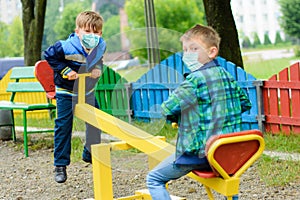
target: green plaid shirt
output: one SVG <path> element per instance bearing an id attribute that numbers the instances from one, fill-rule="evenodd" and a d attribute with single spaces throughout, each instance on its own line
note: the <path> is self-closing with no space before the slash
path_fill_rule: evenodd
<path id="1" fill-rule="evenodd" d="M 176 148 L 176 155 L 177 157 L 183 154 L 196 155 L 201 158 L 204 157 L 205 144 L 209 137 L 213 135 L 241 131 L 241 114 L 251 108 L 251 104 L 245 92 L 238 85 L 232 76 L 222 67 L 218 65 L 217 60 L 213 60 L 202 67 L 200 69 L 189 74 L 186 78 L 180 85 L 168 98 L 162 105 L 162 114 L 166 116 L 177 116 L 179 125 Z"/>

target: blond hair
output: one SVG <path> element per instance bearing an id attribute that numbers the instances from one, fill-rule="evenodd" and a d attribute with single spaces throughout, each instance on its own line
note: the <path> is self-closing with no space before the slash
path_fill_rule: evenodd
<path id="1" fill-rule="evenodd" d="M 103 20 L 102 16 L 97 13 L 93 11 L 85 11 L 80 13 L 79 13 L 77 17 L 76 18 L 76 28 L 83 28 L 90 27 L 94 30 L 92 31 L 102 31 L 103 21 Z"/>
<path id="2" fill-rule="evenodd" d="M 212 27 L 208 26 L 203 26 L 198 24 L 196 25 L 187 31 L 181 36 L 180 41 L 194 39 L 199 39 L 209 47 L 215 46 L 216 47 L 219 49 L 219 47 L 221 39 L 219 35 Z"/>

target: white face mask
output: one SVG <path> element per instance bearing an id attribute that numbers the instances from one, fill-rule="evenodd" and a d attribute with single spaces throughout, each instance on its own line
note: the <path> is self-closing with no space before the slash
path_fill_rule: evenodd
<path id="1" fill-rule="evenodd" d="M 188 53 L 183 53 L 183 59 L 182 57 L 183 62 L 187 65 L 187 68 L 193 72 L 194 71 L 198 69 L 204 65 L 198 61 L 198 52 L 190 52 Z"/>

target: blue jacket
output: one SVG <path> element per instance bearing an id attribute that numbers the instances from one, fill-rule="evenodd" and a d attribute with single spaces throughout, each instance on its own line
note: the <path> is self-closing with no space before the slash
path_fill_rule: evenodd
<path id="1" fill-rule="evenodd" d="M 44 57 L 54 71 L 54 81 L 57 88 L 64 89 L 76 93 L 77 89 L 77 80 L 69 80 L 65 78 L 66 74 L 72 70 L 78 73 L 84 73 L 92 71 L 92 69 L 97 68 L 102 69 L 103 63 L 103 56 L 106 49 L 106 45 L 105 41 L 101 38 L 98 46 L 94 48 L 90 54 L 87 54 L 81 44 L 78 36 L 74 33 L 72 33 L 67 40 L 62 40 L 58 41 L 53 45 L 49 47 L 44 52 Z M 97 83 L 98 79 L 86 78 L 86 91 L 90 91 L 94 89 L 95 84 Z"/>

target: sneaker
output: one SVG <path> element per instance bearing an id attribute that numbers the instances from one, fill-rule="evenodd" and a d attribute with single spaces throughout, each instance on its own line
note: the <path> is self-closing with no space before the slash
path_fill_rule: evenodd
<path id="1" fill-rule="evenodd" d="M 91 154 L 86 147 L 84 147 L 82 155 L 82 160 L 85 162 L 93 164 L 92 163 L 92 159 Z"/>
<path id="2" fill-rule="evenodd" d="M 64 183 L 67 179 L 66 166 L 56 166 L 54 170 L 55 174 L 55 181 L 58 183 Z"/>

